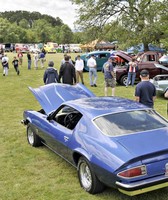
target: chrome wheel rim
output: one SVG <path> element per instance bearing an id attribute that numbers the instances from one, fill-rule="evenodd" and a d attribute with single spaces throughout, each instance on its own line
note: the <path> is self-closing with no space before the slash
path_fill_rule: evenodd
<path id="1" fill-rule="evenodd" d="M 123 80 L 123 84 L 126 85 L 127 83 L 128 76 L 127 78 L 126 76 Z"/>
<path id="2" fill-rule="evenodd" d="M 87 164 L 86 163 L 82 163 L 80 167 L 80 174 L 82 186 L 86 189 L 89 189 L 91 187 L 92 183 L 92 179 L 91 172 Z"/>
<path id="3" fill-rule="evenodd" d="M 28 140 L 31 145 L 34 143 L 34 133 L 33 132 L 29 127 L 28 132 Z"/>

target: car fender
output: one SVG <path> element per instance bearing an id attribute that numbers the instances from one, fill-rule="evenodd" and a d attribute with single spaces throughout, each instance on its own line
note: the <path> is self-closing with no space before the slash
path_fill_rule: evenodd
<path id="1" fill-rule="evenodd" d="M 73 157 L 74 162 L 76 165 L 77 167 L 78 162 L 80 157 L 85 157 L 90 163 L 91 159 L 91 155 L 84 149 L 79 147 L 75 149 L 74 148 Z"/>

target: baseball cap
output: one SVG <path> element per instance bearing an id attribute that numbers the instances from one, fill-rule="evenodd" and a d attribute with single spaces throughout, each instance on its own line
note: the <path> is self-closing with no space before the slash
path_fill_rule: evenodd
<path id="1" fill-rule="evenodd" d="M 149 71 L 147 70 L 142 70 L 140 73 L 141 76 L 143 77 L 147 77 L 149 75 Z"/>

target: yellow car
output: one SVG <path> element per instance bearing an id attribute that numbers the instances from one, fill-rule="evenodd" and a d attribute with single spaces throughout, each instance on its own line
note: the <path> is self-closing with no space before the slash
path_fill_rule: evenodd
<path id="1" fill-rule="evenodd" d="M 47 44 L 44 44 L 43 48 L 45 49 L 46 53 L 57 53 L 56 47 L 57 49 L 58 45 L 57 43 L 52 43 L 48 42 Z"/>

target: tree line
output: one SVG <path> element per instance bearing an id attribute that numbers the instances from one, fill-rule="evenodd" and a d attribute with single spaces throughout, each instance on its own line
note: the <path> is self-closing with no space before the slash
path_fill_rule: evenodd
<path id="1" fill-rule="evenodd" d="M 1 12 L 0 15 L 0 33 L 1 31 L 0 39 L 0 43 L 45 43 L 49 41 L 51 41 L 59 43 L 69 43 L 73 41 L 75 41 L 73 32 L 72 31 L 68 25 L 64 24 L 62 20 L 58 17 L 57 18 L 53 18 L 52 16 L 47 15 L 43 15 L 38 12 L 18 11 L 10 11 L 8 12 Z"/>
<path id="2" fill-rule="evenodd" d="M 15 42 L 32 43 L 38 43 L 40 42 L 45 43 L 49 41 L 60 43 L 58 44 L 80 43 L 84 44 L 93 40 L 97 39 L 109 41 L 118 41 L 118 45 L 122 49 L 141 43 L 145 45 L 145 50 L 148 50 L 148 44 L 151 43 L 160 46 L 161 44 L 163 48 L 168 49 L 168 28 L 167 24 L 168 20 L 168 0 L 99 0 L 93 1 L 87 0 L 83 1 L 75 0 L 69 0 L 78 6 L 78 18 L 75 24 L 78 31 L 72 31 L 68 25 L 63 23 L 60 18 L 54 18 L 48 15 L 43 15 L 37 12 L 17 11 L 13 11 L 0 13 L 0 30 L 2 34 L 0 36 L 0 43 L 8 42 L 17 43 Z"/>

